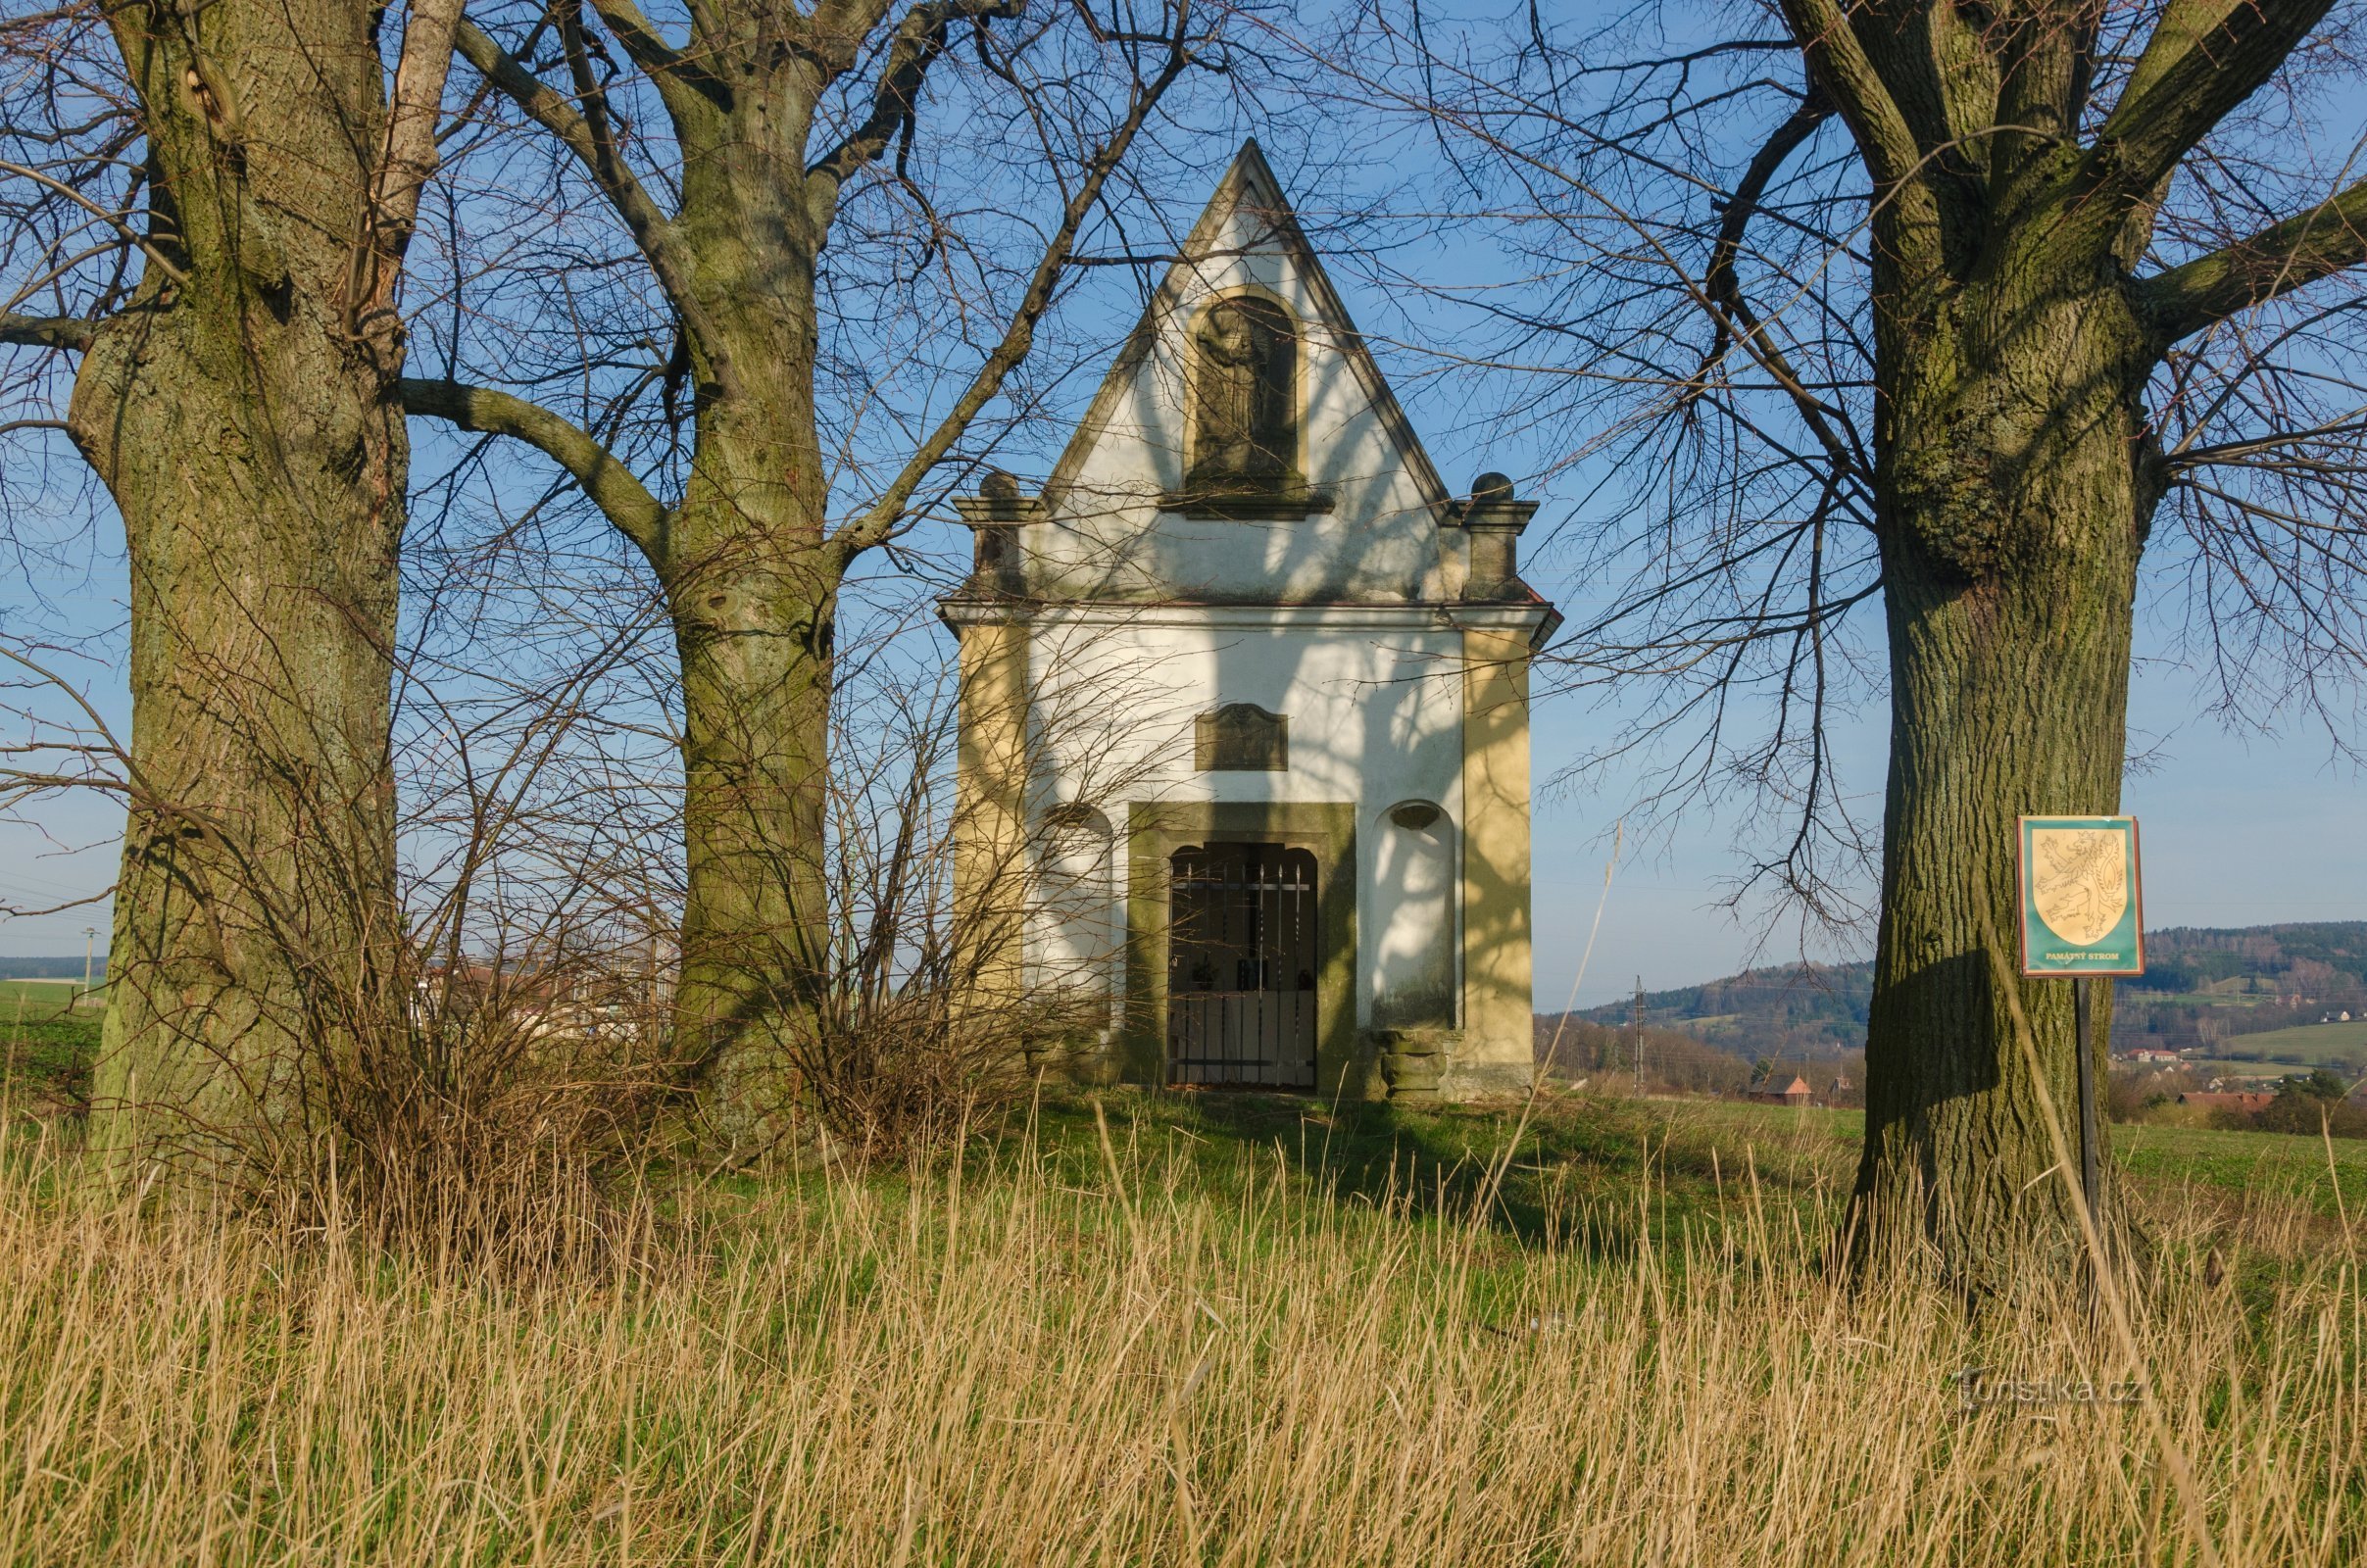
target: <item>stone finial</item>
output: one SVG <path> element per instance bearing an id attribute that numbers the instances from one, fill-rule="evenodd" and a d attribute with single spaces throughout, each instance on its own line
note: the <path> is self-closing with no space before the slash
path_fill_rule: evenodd
<path id="1" fill-rule="evenodd" d="M 982 477 L 977 495 L 954 498 L 962 522 L 974 531 L 974 552 L 971 581 L 973 589 L 1009 598 L 1024 594 L 1024 547 L 1020 536 L 1022 525 L 1042 519 L 1044 501 L 1024 495 L 1017 477 L 1000 468 L 989 468 Z"/>
<path id="2" fill-rule="evenodd" d="M 1540 503 L 1516 499 L 1513 480 L 1502 471 L 1486 470 L 1473 479 L 1469 500 L 1452 504 L 1448 520 L 1464 531 L 1466 571 L 1463 598 L 1468 601 L 1498 602 L 1532 597 L 1517 575 L 1517 538 L 1537 510 Z"/>

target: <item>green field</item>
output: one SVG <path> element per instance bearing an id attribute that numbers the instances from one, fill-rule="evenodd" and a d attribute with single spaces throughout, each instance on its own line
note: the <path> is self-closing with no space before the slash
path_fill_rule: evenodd
<path id="1" fill-rule="evenodd" d="M 2271 1089 L 2284 1077 L 2300 1069 L 2304 1064 L 2285 1061 L 2239 1060 L 2228 1058 L 2196 1057 L 2185 1059 L 2184 1067 L 2198 1075 L 2225 1080 L 2231 1087 L 2241 1087 L 2245 1084 L 2257 1089 Z"/>
<path id="2" fill-rule="evenodd" d="M 1671 1098 L 1645 1101 L 1548 1090 L 1524 1124 L 1499 1106 L 1328 1106 L 1316 1100 L 1256 1094 L 1116 1092 L 1098 1097 L 1105 1114 L 1128 1141 L 1198 1168 L 1198 1179 L 1215 1189 L 1235 1182 L 1242 1149 L 1260 1149 L 1304 1179 L 1372 1200 L 1411 1191 L 1419 1210 L 1457 1212 L 1479 1195 L 1499 1161 L 1510 1161 L 1493 1187 L 1504 1218 L 1516 1230 L 1533 1235 L 1564 1228 L 1577 1211 L 1621 1208 L 1643 1190 L 1653 1201 L 1641 1233 L 1665 1238 L 1697 1219 L 1731 1212 L 1745 1199 L 1829 1218 L 1851 1185 L 1863 1124 L 1862 1111 Z M 2321 1141 L 2267 1133 L 2127 1124 L 2112 1128 L 2113 1156 L 2138 1191 L 2239 1199 L 2290 1197 L 2320 1216 L 2367 1215 L 2367 1140 L 2336 1140 L 2332 1172 Z M 0 1087 L 21 1110 L 51 1116 L 80 1104 L 98 1041 L 98 1006 L 65 1010 L 67 987 L 43 982 L 0 981 Z M 1101 1157 L 1090 1101 L 1057 1096 L 1037 1107 L 1039 1131 L 1065 1161 L 1088 1167 Z M 2228 1070 L 2276 1075 L 2266 1063 L 2223 1063 Z M 1621 1220 L 1616 1246 L 1638 1235 Z"/>
<path id="3" fill-rule="evenodd" d="M 79 977 L 71 980 L 18 979 L 0 980 L 0 1030 L 21 1014 L 28 1018 L 59 1014 L 71 1007 L 95 1011 L 103 1006 L 103 992 L 83 996 Z"/>
<path id="4" fill-rule="evenodd" d="M 1244 1145 L 1265 1149 L 1305 1178 L 1369 1197 L 1411 1186 L 1427 1210 L 1455 1213 L 1481 1191 L 1516 1129 L 1520 1139 L 1499 1187 L 1503 1216 L 1516 1231 L 1541 1234 L 1581 1211 L 1600 1217 L 1649 1194 L 1652 1207 L 1639 1233 L 1665 1241 L 1695 1221 L 1723 1219 L 1754 1205 L 1772 1205 L 1812 1224 L 1834 1219 L 1854 1176 L 1863 1125 L 1862 1111 L 1715 1101 L 1544 1095 L 1525 1127 L 1501 1106 L 1342 1107 L 1334 1113 L 1309 1101 L 1257 1095 L 1119 1093 L 1102 1102 L 1123 1136 L 1198 1165 L 1200 1181 L 1223 1188 Z M 2122 1124 L 2110 1127 L 2111 1154 L 2134 1198 L 2145 1205 L 2171 1209 L 2190 1200 L 2299 1207 L 2327 1220 L 2367 1217 L 2367 1140 L 2335 1139 L 2331 1162 L 2323 1140 L 2258 1132 Z M 1088 1107 L 1060 1100 L 1041 1110 L 1045 1137 L 1084 1167 L 1100 1157 Z"/>
<path id="5" fill-rule="evenodd" d="M 2314 1065 L 2341 1062 L 2355 1073 L 2367 1071 L 2367 1020 L 2355 1019 L 2349 1022 L 2305 1025 L 2227 1038 L 2219 1043 L 2219 1051 L 2261 1059 L 2255 1064 L 2284 1063 Z M 2237 1067 L 2249 1065 L 2238 1060 Z"/>
<path id="6" fill-rule="evenodd" d="M 2114 1158 L 2129 1179 L 2159 1197 L 2175 1189 L 2272 1198 L 2293 1195 L 2324 1215 L 2367 1216 L 2367 1140 L 2340 1139 L 2328 1140 L 2273 1133 L 2225 1131 L 2124 1123 L 2110 1130 Z"/>
<path id="7" fill-rule="evenodd" d="M 98 1049 L 102 1004 L 95 997 L 82 1005 L 73 1005 L 78 985 L 14 980 L 0 982 L 0 1092 L 14 1109 L 44 1117 L 78 1108 L 86 1099 L 90 1063 Z"/>

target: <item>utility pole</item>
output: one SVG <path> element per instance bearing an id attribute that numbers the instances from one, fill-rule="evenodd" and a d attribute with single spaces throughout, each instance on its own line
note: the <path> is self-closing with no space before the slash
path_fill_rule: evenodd
<path id="1" fill-rule="evenodd" d="M 86 940 L 85 966 L 85 976 L 82 996 L 86 999 L 92 990 L 93 972 L 93 960 L 96 927 L 86 927 L 84 933 Z"/>
<path id="2" fill-rule="evenodd" d="M 1645 997 L 1640 973 L 1637 977 L 1631 1018 L 1631 1055 L 1633 1064 L 1636 1098 L 1642 1098 L 1644 1091 L 1644 1069 L 1642 1040 L 1645 1010 Z"/>

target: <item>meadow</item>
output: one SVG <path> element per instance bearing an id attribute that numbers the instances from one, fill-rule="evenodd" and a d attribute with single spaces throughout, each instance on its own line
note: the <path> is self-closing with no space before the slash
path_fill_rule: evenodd
<path id="1" fill-rule="evenodd" d="M 2340 1063 L 2355 1074 L 2367 1071 L 2367 1019 L 2354 1019 L 2347 1022 L 2317 1023 L 2229 1037 L 2219 1044 L 2227 1066 L 2253 1072 L 2268 1072 L 2268 1064 L 2288 1063 L 2301 1066 Z"/>
<path id="2" fill-rule="evenodd" d="M 2130 1285 L 2133 1340 L 2107 1332 L 2074 1280 L 2038 1277 L 1976 1317 L 1907 1265 L 1854 1291 L 1823 1262 L 1856 1132 L 1849 1114 L 1700 1102 L 1544 1098 L 1537 1104 L 1405 1111 L 1257 1096 L 1111 1092 L 1034 1101 L 934 1163 L 869 1173 L 795 1162 L 718 1181 L 653 1170 L 544 1213 L 533 1256 L 374 1246 L 335 1212 L 297 1223 L 92 1191 L 61 1146 L 62 1120 L 14 1117 L 0 1155 L 0 1557 L 33 1563 L 2355 1563 L 2367 1550 L 2367 1330 L 2358 1278 L 2359 1164 L 2296 1139 L 2123 1129 L 2128 1200 L 2145 1214 L 2155 1262 Z"/>
<path id="3" fill-rule="evenodd" d="M 35 979 L 0 979 L 0 1025 L 21 1015 L 30 1018 L 69 1010 L 96 1012 L 104 1007 L 103 996 L 95 991 L 85 996 L 80 980 Z"/>

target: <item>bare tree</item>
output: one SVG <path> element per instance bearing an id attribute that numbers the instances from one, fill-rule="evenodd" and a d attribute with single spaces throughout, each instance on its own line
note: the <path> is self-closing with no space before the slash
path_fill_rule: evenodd
<path id="1" fill-rule="evenodd" d="M 484 1209 L 432 1200 L 478 1186 L 500 1196 L 520 1157 L 542 1158 L 555 1173 L 613 1165 L 678 1122 L 652 1113 L 680 1104 L 670 1023 L 684 870 L 679 842 L 679 720 L 661 587 L 612 555 L 568 552 L 529 516 L 466 550 L 426 536 L 439 514 L 424 495 L 409 561 L 397 752 L 417 1007 L 410 1030 L 352 1105 L 372 1185 L 433 1214 Z M 746 1085 L 750 1126 L 726 1129 L 723 1168 L 752 1165 L 787 1148 L 890 1161 L 938 1147 L 1033 1085 L 1038 1069 L 1092 1073 L 1101 1062 L 1117 1000 L 1118 897 L 1110 821 L 1149 764 L 1111 739 L 1160 706 L 1133 670 L 1083 669 L 1048 655 L 1036 690 L 1017 693 L 1038 735 L 1087 759 L 1058 810 L 1034 810 L 1023 830 L 955 858 L 975 803 L 956 776 L 960 724 L 1008 720 L 972 692 L 959 702 L 925 581 L 898 574 L 850 594 L 875 612 L 854 615 L 836 650 L 822 868 L 828 960 L 781 1067 Z"/>
<path id="2" fill-rule="evenodd" d="M 1119 743 L 1131 724 L 1161 710 L 1160 700 L 1133 670 L 1083 669 L 1055 654 L 1014 698 L 1039 737 L 1088 758 L 1055 807 L 1028 811 L 1014 832 L 963 819 L 987 807 L 962 785 L 957 758 L 962 721 L 1006 722 L 938 659 L 935 641 L 907 632 L 837 686 L 826 865 L 831 959 L 819 982 L 813 1021 L 792 1040 L 791 1074 L 772 1086 L 775 1129 L 794 1126 L 793 1094 L 844 1151 L 891 1159 L 940 1146 L 1046 1076 L 1096 1079 L 1110 1072 L 1123 937 L 1110 823 L 1155 765 Z"/>
<path id="3" fill-rule="evenodd" d="M 127 740 L 58 752 L 14 774 L 18 788 L 97 779 L 129 802 L 115 907 L 106 1047 L 95 1076 L 103 1144 L 177 1118 L 218 1130 L 231 1147 L 279 1111 L 302 1061 L 351 1056 L 383 1008 L 397 942 L 388 710 L 408 453 L 399 384 L 406 343 L 395 294 L 434 147 L 459 0 L 421 0 L 400 12 L 402 39 L 391 63 L 381 48 L 382 8 L 357 0 L 130 0 L 25 12 L 0 26 L 0 200 L 8 205 L 7 289 L 0 339 L 29 354 L 10 365 L 21 397 L 39 403 L 61 391 L 57 357 L 77 357 L 62 427 L 121 513 L 129 557 L 131 729 Z"/>
<path id="4" fill-rule="evenodd" d="M 497 105 L 531 122 L 559 166 L 536 182 L 544 216 L 580 213 L 569 192 L 585 185 L 629 240 L 632 274 L 553 279 L 536 304 L 561 349 L 520 369 L 468 352 L 499 341 L 457 305 L 453 374 L 405 383 L 412 411 L 532 445 L 572 477 L 662 584 L 680 664 L 687 867 L 677 1022 L 690 1073 L 726 1105 L 745 1100 L 748 1078 L 791 1057 L 816 1015 L 829 957 L 826 873 L 828 720 L 840 590 L 854 562 L 900 537 L 916 495 L 1012 387 L 1038 331 L 1140 135 L 1196 66 L 1224 63 L 1213 12 L 1191 0 L 1101 12 L 1074 0 L 1031 14 L 1021 0 L 925 0 L 900 12 L 879 0 L 798 9 L 762 0 L 697 6 L 663 25 L 625 0 L 566 1 L 460 30 L 460 49 Z M 964 106 L 936 136 L 972 138 L 1034 175 L 1004 188 L 1040 193 L 1050 212 L 1040 222 L 991 211 L 991 198 L 931 182 L 930 95 Z M 630 299 L 589 327 L 577 307 L 601 287 Z M 870 311 L 890 325 L 856 335 L 879 357 L 867 361 L 847 335 L 848 314 Z M 1018 252 L 1020 265 L 1000 262 L 983 232 L 995 224 Z M 881 426 L 898 428 L 894 457 L 880 466 Z"/>
<path id="5" fill-rule="evenodd" d="M 1467 198 L 1533 266 L 1513 284 L 1468 293 L 1497 336 L 1476 360 L 1533 375 L 1517 407 L 1532 429 L 1557 420 L 1567 471 L 1604 485 L 1615 520 L 1587 535 L 1580 568 L 1622 585 L 1610 607 L 1561 645 L 1566 683 L 1651 683 L 1654 709 L 1629 742 L 1657 744 L 1667 802 L 1743 789 L 1779 828 L 1751 879 L 1840 924 L 1860 833 L 1839 789 L 1829 724 L 1838 707 L 1886 688 L 1892 723 L 1859 1214 L 1869 1225 L 1925 1236 L 1968 1275 L 2026 1234 L 2066 1234 L 2039 1096 L 2070 1104 L 2075 1058 L 2069 987 L 1999 980 L 1997 933 L 2015 930 L 2014 816 L 2113 811 L 2119 804 L 2141 560 L 2232 711 L 2297 703 L 2344 737 L 2360 656 L 2366 415 L 2357 331 L 2367 195 L 2342 105 L 2360 85 L 2350 33 L 2329 3 L 1948 6 L 1922 0 L 1781 0 L 1781 5 L 1639 7 L 1597 35 L 1445 39 L 1414 14 L 1370 14 L 1357 94 L 1425 113 Z M 2026 1070 L 2008 1001 L 2034 1028 L 2041 1075 Z"/>

